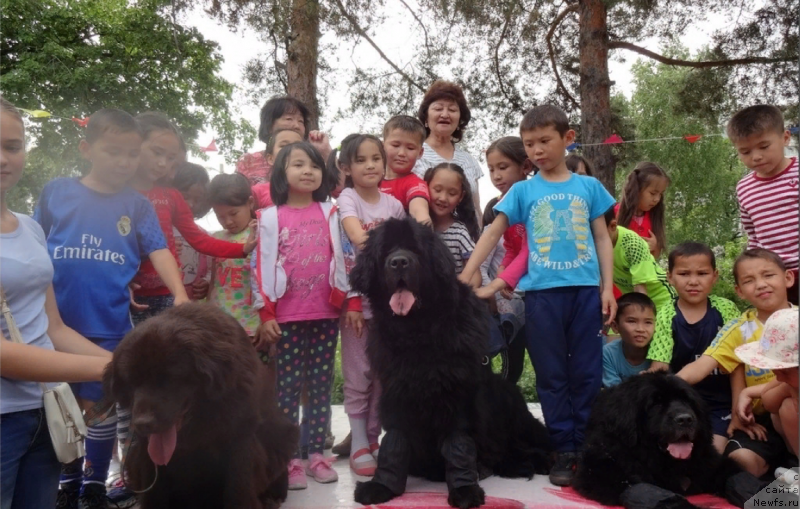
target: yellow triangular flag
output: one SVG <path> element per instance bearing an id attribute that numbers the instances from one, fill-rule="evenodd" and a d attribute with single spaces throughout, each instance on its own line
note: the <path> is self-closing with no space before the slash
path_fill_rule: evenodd
<path id="1" fill-rule="evenodd" d="M 21 108 L 18 108 L 19 110 L 24 112 L 34 118 L 46 118 L 51 117 L 51 113 L 43 110 L 29 110 Z"/>

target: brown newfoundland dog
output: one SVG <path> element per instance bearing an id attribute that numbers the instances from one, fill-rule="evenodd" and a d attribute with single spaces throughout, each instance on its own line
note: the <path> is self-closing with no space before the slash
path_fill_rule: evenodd
<path id="1" fill-rule="evenodd" d="M 207 304 L 191 303 L 171 309 L 141 324 L 126 336 L 116 350 L 104 380 L 106 393 L 122 406 L 131 409 L 134 439 L 124 465 L 128 486 L 136 491 L 145 490 L 140 499 L 141 509 L 193 508 L 224 509 L 262 509 L 279 507 L 287 495 L 287 467 L 298 442 L 297 428 L 278 413 L 266 368 L 260 362 L 248 336 L 236 320 L 217 308 Z"/>

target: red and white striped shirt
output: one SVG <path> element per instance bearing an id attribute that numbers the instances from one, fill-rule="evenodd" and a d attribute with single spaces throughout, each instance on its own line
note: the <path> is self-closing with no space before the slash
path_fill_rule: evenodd
<path id="1" fill-rule="evenodd" d="M 747 249 L 758 248 L 768 249 L 779 255 L 789 269 L 798 270 L 800 213 L 798 195 L 798 161 L 795 156 L 786 169 L 774 177 L 768 178 L 759 178 L 754 171 L 749 173 L 737 183 L 736 191 L 740 209 L 741 222 L 748 237 Z"/>

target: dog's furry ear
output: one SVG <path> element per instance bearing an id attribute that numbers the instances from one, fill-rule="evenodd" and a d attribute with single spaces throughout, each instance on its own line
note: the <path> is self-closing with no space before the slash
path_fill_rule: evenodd
<path id="1" fill-rule="evenodd" d="M 355 265 L 350 273 L 349 278 L 351 289 L 357 292 L 364 294 L 369 293 L 371 287 L 375 282 L 379 275 L 380 251 L 383 243 L 384 229 L 380 227 L 369 232 L 368 236 L 364 249 L 360 252 Z"/>

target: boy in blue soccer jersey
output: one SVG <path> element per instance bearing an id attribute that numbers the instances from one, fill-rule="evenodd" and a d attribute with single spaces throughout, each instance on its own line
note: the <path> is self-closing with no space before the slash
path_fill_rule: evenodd
<path id="1" fill-rule="evenodd" d="M 137 170 L 142 137 L 138 125 L 132 116 L 120 110 L 104 109 L 92 114 L 86 129 L 86 139 L 81 141 L 80 152 L 91 164 L 91 170 L 84 178 L 58 178 L 45 186 L 37 204 L 34 217 L 42 226 L 55 270 L 53 284 L 59 309 L 66 324 L 105 349 L 112 351 L 132 327 L 128 286 L 136 273 L 143 258 L 148 256 L 164 282 L 175 297 L 175 305 L 188 301 L 177 263 L 168 249 L 155 212 L 146 197 L 126 186 Z M 105 487 L 116 431 L 116 416 L 90 428 L 86 443 L 87 457 L 63 467 L 58 507 L 105 508 L 107 504 Z M 88 410 L 103 397 L 102 383 L 73 384 L 73 388 L 84 409 Z"/>
<path id="2" fill-rule="evenodd" d="M 510 224 L 525 223 L 529 248 L 528 271 L 517 286 L 525 291 L 526 322 L 536 325 L 526 329 L 528 351 L 536 373 L 536 382 L 545 420 L 558 454 L 550 475 L 550 482 L 561 487 L 571 484 L 592 403 L 602 384 L 602 341 L 603 314 L 608 325 L 614 317 L 617 305 L 612 291 L 613 249 L 603 214 L 614 204 L 614 200 L 597 179 L 571 173 L 565 163 L 566 147 L 574 141 L 575 133 L 569 127 L 567 115 L 555 106 L 543 105 L 526 112 L 520 126 L 521 137 L 528 157 L 539 170 L 534 178 L 516 183 L 496 207 L 497 217 L 480 239 L 459 279 L 467 283 Z"/>

